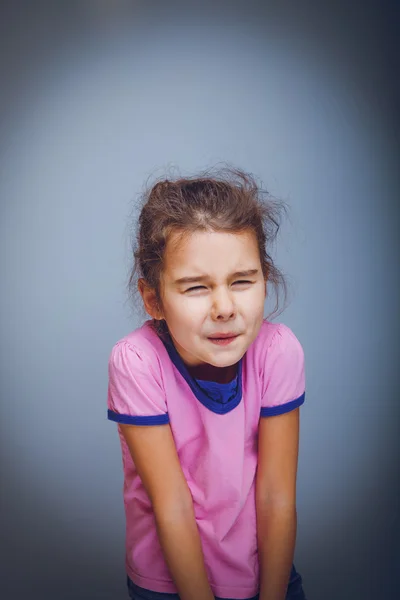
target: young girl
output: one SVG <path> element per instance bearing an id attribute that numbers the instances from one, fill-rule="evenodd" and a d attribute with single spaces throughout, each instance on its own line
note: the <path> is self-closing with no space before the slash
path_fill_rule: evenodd
<path id="1" fill-rule="evenodd" d="M 150 320 L 115 344 L 109 362 L 108 419 L 117 422 L 123 457 L 127 580 L 130 599 L 165 600 L 212 600 L 216 599 L 305 600 L 301 577 L 293 565 L 297 523 L 296 491 L 299 433 L 299 408 L 305 397 L 304 357 L 300 343 L 288 327 L 263 319 L 268 282 L 277 285 L 284 280 L 266 250 L 278 227 L 277 206 L 265 198 L 252 177 L 239 171 L 225 170 L 213 176 L 158 182 L 145 197 L 140 216 L 134 267 L 130 283 L 139 275 L 138 288 Z"/>

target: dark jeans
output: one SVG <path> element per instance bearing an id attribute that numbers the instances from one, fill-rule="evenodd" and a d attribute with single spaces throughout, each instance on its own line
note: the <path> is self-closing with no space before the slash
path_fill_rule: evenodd
<path id="1" fill-rule="evenodd" d="M 131 579 L 127 575 L 127 583 L 130 600 L 179 600 L 179 596 L 177 594 L 163 593 L 151 591 L 140 587 L 133 583 Z M 286 600 L 306 600 L 306 598 L 302 586 L 302 577 L 296 570 L 294 564 L 291 571 L 287 593 Z M 247 600 L 258 600 L 258 595 L 254 597 Z M 224 599 L 216 598 L 216 600 L 227 600 L 229 599 Z"/>

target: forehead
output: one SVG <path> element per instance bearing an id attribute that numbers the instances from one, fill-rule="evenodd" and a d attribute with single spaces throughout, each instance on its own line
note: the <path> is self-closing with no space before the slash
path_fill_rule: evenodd
<path id="1" fill-rule="evenodd" d="M 167 242 L 164 264 L 164 275 L 166 279 L 173 279 L 184 276 L 205 275 L 212 277 L 220 277 L 236 271 L 260 268 L 260 260 L 257 240 L 254 232 L 247 230 L 239 233 L 217 232 L 208 232 L 200 231 L 186 235 L 182 238 L 177 232 L 172 233 Z"/>

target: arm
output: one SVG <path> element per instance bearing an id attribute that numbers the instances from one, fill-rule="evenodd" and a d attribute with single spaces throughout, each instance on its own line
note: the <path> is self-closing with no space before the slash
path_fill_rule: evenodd
<path id="1" fill-rule="evenodd" d="M 209 585 L 202 551 L 200 538 L 195 519 L 191 494 L 181 468 L 171 430 L 169 424 L 151 426 L 121 425 L 121 429 L 127 443 L 136 468 L 152 504 L 154 512 L 158 536 L 166 562 L 179 594 L 181 600 L 214 600 L 214 596 Z"/>
<path id="2" fill-rule="evenodd" d="M 296 498 L 296 487 L 299 435 L 299 407 L 284 414 L 261 418 L 259 427 L 258 462 L 256 485 L 257 532 L 260 569 L 260 600 L 285 600 L 294 553 L 297 527 Z"/>

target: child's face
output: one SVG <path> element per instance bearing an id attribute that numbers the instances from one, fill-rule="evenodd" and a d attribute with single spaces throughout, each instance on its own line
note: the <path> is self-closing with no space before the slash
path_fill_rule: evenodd
<path id="1" fill-rule="evenodd" d="M 258 334 L 263 319 L 266 290 L 256 238 L 252 230 L 236 234 L 222 232 L 197 232 L 176 243 L 176 233 L 172 234 L 167 244 L 161 290 L 163 306 L 163 314 L 177 350 L 187 365 L 194 366 L 205 363 L 220 367 L 230 366 L 239 361 Z M 210 337 L 219 334 L 232 334 L 236 336 L 230 341 L 223 342 L 211 341 Z M 189 282 L 179 282 L 183 278 L 204 278 Z"/>

